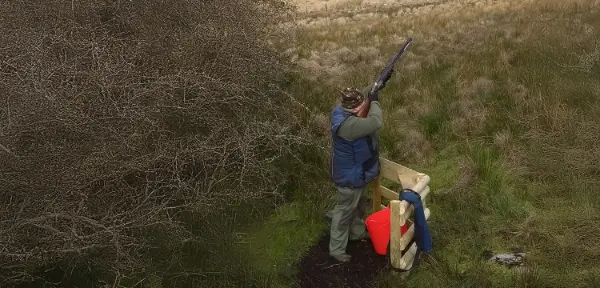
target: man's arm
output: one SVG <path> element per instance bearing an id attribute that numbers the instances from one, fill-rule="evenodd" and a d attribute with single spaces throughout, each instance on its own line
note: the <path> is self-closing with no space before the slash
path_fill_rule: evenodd
<path id="1" fill-rule="evenodd" d="M 362 118 L 354 116 L 347 117 L 349 118 L 343 122 L 338 131 L 338 135 L 343 138 L 350 141 L 366 136 L 374 132 L 383 127 L 382 115 L 382 111 L 380 105 L 378 101 L 372 101 L 370 104 L 369 112 L 366 118 Z"/>

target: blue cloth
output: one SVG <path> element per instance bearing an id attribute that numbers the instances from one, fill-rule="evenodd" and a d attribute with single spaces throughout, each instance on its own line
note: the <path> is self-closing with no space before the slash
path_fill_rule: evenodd
<path id="1" fill-rule="evenodd" d="M 422 204 L 422 200 L 420 195 L 414 191 L 410 189 L 404 189 L 399 195 L 399 200 L 405 200 L 411 204 L 414 208 L 413 214 L 414 218 L 414 238 L 417 245 L 419 251 L 424 251 L 422 252 L 429 253 L 432 249 L 432 241 L 426 217 L 425 216 L 424 208 Z"/>
<path id="2" fill-rule="evenodd" d="M 370 135 L 351 141 L 349 141 L 337 135 L 337 131 L 344 121 L 353 114 L 345 110 L 339 105 L 331 112 L 331 132 L 332 140 L 331 171 L 330 171 L 332 180 L 335 184 L 342 187 L 355 188 L 363 187 L 378 176 L 380 167 L 378 151 L 378 140 L 374 132 Z"/>

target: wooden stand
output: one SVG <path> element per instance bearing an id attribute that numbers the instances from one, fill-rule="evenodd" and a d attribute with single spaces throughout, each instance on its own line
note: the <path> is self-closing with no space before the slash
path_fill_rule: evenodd
<path id="1" fill-rule="evenodd" d="M 381 166 L 381 170 L 380 177 L 375 181 L 372 198 L 373 212 L 376 212 L 385 207 L 381 203 L 381 198 L 383 197 L 390 200 L 389 204 L 390 208 L 390 254 L 391 264 L 394 268 L 406 270 L 411 268 L 415 257 L 417 248 L 415 242 L 406 250 L 414 235 L 414 227 L 411 220 L 414 207 L 407 202 L 398 200 L 399 194 L 381 185 L 380 178 L 389 180 L 402 186 L 402 188 L 409 188 L 420 194 L 423 204 L 426 219 L 428 219 L 431 212 L 426 206 L 425 200 L 430 192 L 429 184 L 430 180 L 429 176 L 383 158 L 380 158 Z M 410 226 L 404 235 L 401 235 L 401 227 L 408 222 Z"/>

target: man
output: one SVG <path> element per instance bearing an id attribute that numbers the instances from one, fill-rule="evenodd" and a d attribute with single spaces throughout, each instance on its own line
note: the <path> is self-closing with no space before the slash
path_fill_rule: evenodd
<path id="1" fill-rule="evenodd" d="M 365 88 L 362 92 L 354 88 L 346 88 L 340 93 L 341 103 L 334 108 L 331 114 L 331 133 L 332 137 L 331 174 L 332 179 L 338 190 L 336 207 L 327 214 L 331 218 L 329 252 L 330 256 L 341 262 L 348 262 L 352 257 L 346 253 L 346 247 L 349 240 L 367 239 L 368 235 L 363 218 L 366 208 L 366 199 L 363 195 L 369 182 L 373 181 L 379 174 L 379 162 L 378 139 L 376 133 L 383 125 L 381 108 L 378 99 L 378 92 L 368 95 L 369 88 Z M 364 101 L 368 96 L 371 103 L 367 118 L 358 117 L 357 113 L 368 102 Z"/>

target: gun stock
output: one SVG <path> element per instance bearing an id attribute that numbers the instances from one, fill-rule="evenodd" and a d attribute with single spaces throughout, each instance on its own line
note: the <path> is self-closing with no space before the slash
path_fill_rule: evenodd
<path id="1" fill-rule="evenodd" d="M 367 99 L 364 101 L 366 102 L 363 106 L 358 112 L 357 115 L 361 118 L 366 118 L 369 110 L 370 108 L 370 101 L 371 100 Z"/>
<path id="2" fill-rule="evenodd" d="M 369 93 L 370 96 L 373 93 L 378 93 L 380 89 L 382 89 L 391 76 L 395 64 L 399 59 L 400 57 L 412 42 L 412 38 L 410 36 L 408 39 L 402 46 L 399 50 L 388 63 L 379 76 L 373 85 Z M 362 118 L 366 118 L 368 114 L 370 107 L 370 101 L 368 97 L 365 102 L 361 108 L 358 112 L 357 115 Z"/>

